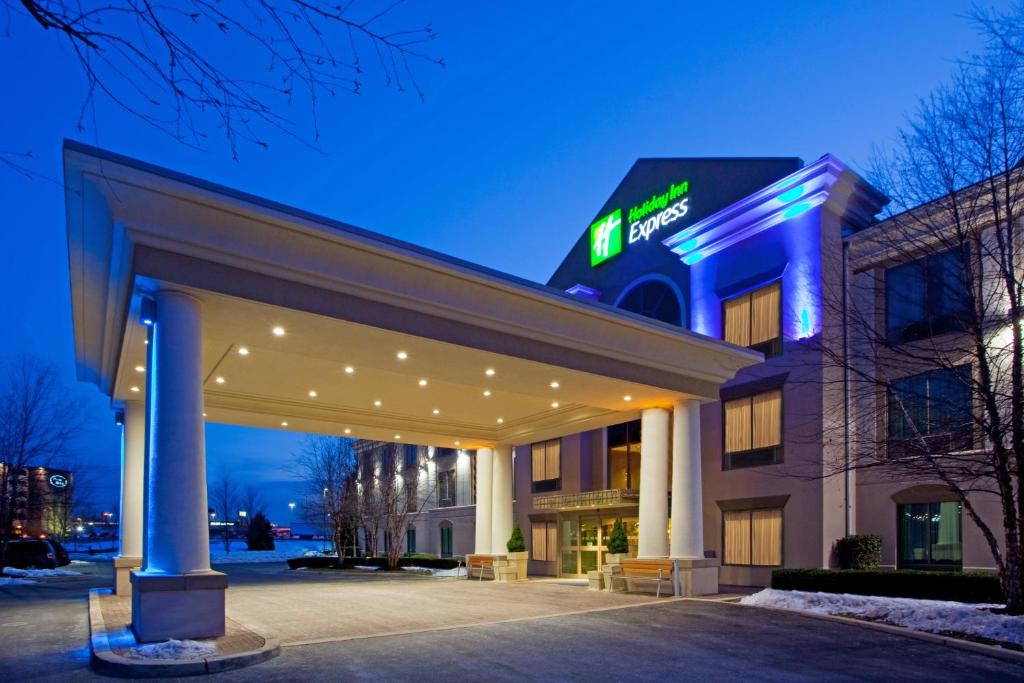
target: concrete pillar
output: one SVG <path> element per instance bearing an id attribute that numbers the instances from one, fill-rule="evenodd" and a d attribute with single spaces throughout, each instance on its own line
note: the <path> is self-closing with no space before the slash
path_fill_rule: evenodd
<path id="1" fill-rule="evenodd" d="M 491 537 L 492 531 L 492 512 L 493 448 L 479 448 L 476 453 L 476 492 L 475 515 L 475 554 L 490 554 L 492 549 Z"/>
<path id="2" fill-rule="evenodd" d="M 119 553 L 113 560 L 114 574 L 114 593 L 121 595 L 131 595 L 130 571 L 141 567 L 143 551 L 143 495 L 145 448 L 145 406 L 143 401 L 127 401 L 123 409 L 121 480 L 119 528 Z"/>
<path id="3" fill-rule="evenodd" d="M 227 576 L 210 570 L 206 486 L 203 402 L 201 302 L 189 294 L 164 290 L 155 295 L 156 318 L 152 335 L 152 363 L 149 369 L 151 387 L 146 523 L 147 546 L 143 570 L 132 573 L 132 626 L 139 641 L 211 637 L 224 635 L 224 592 L 227 585 Z"/>
<path id="4" fill-rule="evenodd" d="M 499 444 L 493 449 L 492 483 L 491 554 L 507 554 L 507 542 L 511 535 L 513 526 L 512 465 L 512 447 L 505 444 Z"/>
<path id="5" fill-rule="evenodd" d="M 641 468 L 639 510 L 639 535 L 638 558 L 663 558 L 668 556 L 668 468 L 670 412 L 663 408 L 648 408 L 641 412 Z"/>
<path id="6" fill-rule="evenodd" d="M 672 524 L 670 550 L 672 558 L 704 558 L 700 423 L 700 402 L 692 399 L 675 402 L 673 409 L 672 451 L 672 495 L 671 514 Z"/>

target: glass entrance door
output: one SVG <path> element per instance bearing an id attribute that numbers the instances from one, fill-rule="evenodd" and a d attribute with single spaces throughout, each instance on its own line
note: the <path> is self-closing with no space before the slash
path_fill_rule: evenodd
<path id="1" fill-rule="evenodd" d="M 600 518 L 574 516 L 562 518 L 560 528 L 560 575 L 576 577 L 585 576 L 588 571 L 599 570 L 603 564 L 605 549 Z"/>

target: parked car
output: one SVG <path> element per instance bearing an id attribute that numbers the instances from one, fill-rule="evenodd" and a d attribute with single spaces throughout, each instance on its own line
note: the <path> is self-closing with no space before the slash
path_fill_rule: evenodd
<path id="1" fill-rule="evenodd" d="M 53 569 L 70 564 L 70 559 L 66 550 L 58 541 L 50 539 L 18 539 L 8 541 L 6 557 L 2 564 L 12 567 L 26 569 Z"/>

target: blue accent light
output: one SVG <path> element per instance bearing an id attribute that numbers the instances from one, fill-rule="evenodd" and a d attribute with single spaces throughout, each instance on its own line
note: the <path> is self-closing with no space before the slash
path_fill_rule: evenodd
<path id="1" fill-rule="evenodd" d="M 786 209 L 782 216 L 783 220 L 786 220 L 794 218 L 803 214 L 810 210 L 814 206 L 810 203 L 805 201 L 794 205 Z"/>
<path id="2" fill-rule="evenodd" d="M 801 321 L 801 328 L 802 336 L 806 337 L 811 335 L 811 327 L 809 313 L 806 308 L 801 311 L 800 319 Z"/>
<path id="3" fill-rule="evenodd" d="M 805 185 L 801 184 L 786 191 L 778 196 L 778 200 L 783 203 L 788 203 L 797 199 L 804 193 Z"/>
<path id="4" fill-rule="evenodd" d="M 703 259 L 703 254 L 699 252 L 695 252 L 688 254 L 682 258 L 682 262 L 686 265 L 692 265 L 699 262 Z"/>
<path id="5" fill-rule="evenodd" d="M 698 242 L 696 238 L 692 238 L 687 240 L 677 247 L 677 251 L 681 253 L 692 251 L 694 249 L 698 246 Z"/>

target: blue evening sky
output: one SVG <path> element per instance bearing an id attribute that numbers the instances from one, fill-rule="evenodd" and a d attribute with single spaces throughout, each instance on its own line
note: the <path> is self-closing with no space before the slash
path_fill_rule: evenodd
<path id="1" fill-rule="evenodd" d="M 544 282 L 635 159 L 644 156 L 720 156 L 797 155 L 809 161 L 827 152 L 863 168 L 874 145 L 886 145 L 916 100 L 949 75 L 956 59 L 980 48 L 980 40 L 965 18 L 970 1 L 915 0 L 903 2 L 762 3 L 602 2 L 412 3 L 395 15 L 411 27 L 429 19 L 440 36 L 430 48 L 448 67 L 417 69 L 427 100 L 381 88 L 369 70 L 363 96 L 342 96 L 322 112 L 322 154 L 272 134 L 268 150 L 244 147 L 236 163 L 215 135 L 208 151 L 187 149 L 99 100 L 85 131 L 75 127 L 86 86 L 64 43 L 15 14 L 1 43 L 0 150 L 31 151 L 36 178 L 27 179 L 0 167 L 4 244 L 0 259 L 0 306 L 9 331 L 0 338 L 0 359 L 26 349 L 57 365 L 71 385 L 74 375 L 60 158 L 61 140 L 70 137 L 417 243 L 526 278 Z M 297 496 L 288 466 L 299 435 L 209 424 L 207 450 L 210 479 L 229 466 L 241 483 L 261 484 L 273 519 L 284 522 L 287 501 Z M 93 421 L 78 447 L 102 478 L 99 505 L 116 503 L 119 442 L 107 401 L 91 386 L 77 386 L 89 398 Z"/>

